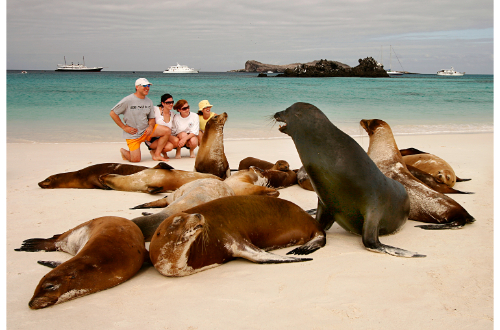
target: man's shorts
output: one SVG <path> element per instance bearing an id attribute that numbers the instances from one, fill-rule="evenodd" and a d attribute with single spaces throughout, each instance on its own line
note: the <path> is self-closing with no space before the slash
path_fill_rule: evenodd
<path id="1" fill-rule="evenodd" d="M 157 124 L 155 124 L 155 125 L 151 133 L 152 134 L 146 135 L 146 133 L 145 133 L 140 137 L 136 139 L 126 139 L 127 144 L 130 151 L 133 151 L 139 149 L 142 142 L 149 141 L 153 138 L 152 135 L 154 132 L 157 126 Z"/>

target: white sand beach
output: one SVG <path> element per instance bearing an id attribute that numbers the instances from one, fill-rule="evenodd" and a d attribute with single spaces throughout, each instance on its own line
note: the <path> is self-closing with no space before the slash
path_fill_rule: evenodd
<path id="1" fill-rule="evenodd" d="M 425 230 L 415 227 L 419 222 L 409 221 L 396 235 L 381 237 L 383 243 L 427 255 L 423 258 L 408 259 L 370 252 L 364 248 L 360 237 L 350 234 L 336 224 L 327 232 L 327 245 L 310 255 L 314 260 L 301 263 L 261 265 L 241 259 L 186 277 L 174 278 L 164 277 L 151 266 L 145 266 L 130 280 L 116 287 L 41 310 L 30 310 L 28 304 L 39 281 L 51 269 L 37 264 L 38 260 L 64 261 L 72 257 L 64 252 L 15 252 L 24 240 L 30 238 L 47 238 L 64 232 L 88 220 L 102 216 L 119 216 L 131 219 L 141 215 L 144 210 L 129 210 L 133 206 L 161 198 L 166 194 L 152 195 L 140 193 L 90 189 L 41 189 L 37 183 L 56 173 L 79 170 L 90 165 L 109 162 L 123 163 L 118 149 L 126 143 L 7 144 L 7 233 L 6 237 L 7 329 L 328 329 L 493 329 L 493 133 L 478 134 L 408 135 L 395 137 L 399 148 L 412 147 L 435 154 L 451 164 L 458 176 L 473 180 L 456 184 L 455 189 L 476 193 L 468 195 L 451 194 L 477 221 L 458 230 Z M 225 141 L 225 152 L 231 167 L 235 169 L 243 158 L 250 156 L 274 162 L 279 159 L 286 159 L 293 168 L 300 168 L 301 164 L 292 139 Z M 290 200 L 305 209 L 316 208 L 316 193 L 295 186 L 280 190 L 280 198 Z M 169 164 L 178 169 L 193 170 L 194 162 L 184 148 L 182 160 L 173 159 L 174 152 L 170 153 Z M 152 167 L 156 165 L 143 145 L 141 165 Z M 356 139 L 366 151 L 370 139 L 365 135 Z M 283 255 L 292 248 L 274 251 Z"/>

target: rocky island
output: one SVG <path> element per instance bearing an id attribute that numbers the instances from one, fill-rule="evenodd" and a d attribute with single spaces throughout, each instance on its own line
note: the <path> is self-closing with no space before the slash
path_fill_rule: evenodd
<path id="1" fill-rule="evenodd" d="M 343 63 L 337 61 L 321 60 L 305 63 L 296 63 L 285 65 L 280 65 L 264 64 L 260 62 L 252 60 L 245 63 L 245 69 L 241 70 L 234 70 L 231 72 L 258 72 L 260 77 L 265 76 L 265 73 L 270 71 L 280 73 L 277 77 L 389 77 L 383 66 L 379 65 L 376 60 L 371 57 L 358 60 L 359 65 L 355 67 L 351 67 Z"/>

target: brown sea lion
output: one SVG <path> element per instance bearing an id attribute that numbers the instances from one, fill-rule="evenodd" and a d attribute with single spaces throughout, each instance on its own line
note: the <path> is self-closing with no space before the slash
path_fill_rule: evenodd
<path id="1" fill-rule="evenodd" d="M 297 179 L 299 186 L 300 186 L 304 189 L 312 191 L 314 191 L 314 189 L 312 185 L 309 177 L 303 165 L 298 171 L 297 174 Z"/>
<path id="2" fill-rule="evenodd" d="M 266 179 L 266 182 L 261 184 L 264 186 L 277 189 L 285 188 L 295 184 L 297 184 L 297 172 L 290 170 L 286 171 L 276 170 L 263 170 L 257 167 L 251 166 L 255 171 L 260 171 L 261 175 Z"/>
<path id="3" fill-rule="evenodd" d="M 187 183 L 165 198 L 161 199 L 165 204 L 166 208 L 159 213 L 138 217 L 131 220 L 138 225 L 142 232 L 146 241 L 150 241 L 153 234 L 159 225 L 167 218 L 174 214 L 181 212 L 198 205 L 223 197 L 234 196 L 234 191 L 223 181 L 212 179 L 201 179 Z M 134 208 L 143 208 L 148 206 L 144 204 Z"/>
<path id="4" fill-rule="evenodd" d="M 224 179 L 230 176 L 230 168 L 224 151 L 223 136 L 223 128 L 228 116 L 226 112 L 214 116 L 208 120 L 195 161 L 195 171 L 203 173 L 209 173 Z"/>
<path id="5" fill-rule="evenodd" d="M 63 263 L 39 262 L 40 264 L 57 266 L 42 278 L 36 289 L 32 298 L 29 303 L 29 307 L 33 309 L 40 309 L 113 287 L 126 281 L 138 272 L 145 260 L 149 260 L 142 233 L 134 223 L 124 218 L 108 216 L 94 219 L 86 222 L 60 235 L 55 235 L 51 238 L 45 239 L 36 238 L 25 240 L 21 248 L 15 251 L 63 251 L 76 256 Z"/>
<path id="6" fill-rule="evenodd" d="M 144 192 L 152 194 L 174 191 L 183 185 L 189 182 L 200 179 L 209 178 L 223 180 L 214 175 L 206 173 L 202 173 L 191 171 L 160 169 L 147 169 L 131 175 L 122 175 L 110 174 L 101 176 L 99 179 L 104 185 L 114 190 Z"/>
<path id="7" fill-rule="evenodd" d="M 318 197 L 318 205 L 316 219 L 326 231 L 335 222 L 348 231 L 362 236 L 364 246 L 371 251 L 406 257 L 424 257 L 419 254 L 383 244 L 379 240 L 379 235 L 391 234 L 400 230 L 407 220 L 410 208 L 409 198 L 404 187 L 400 183 L 385 176 L 356 141 L 333 125 L 327 117 L 314 105 L 300 102 L 294 104 L 289 108 L 274 115 L 275 120 L 286 125 L 280 126 L 279 131 L 292 137 L 303 165 L 310 178 L 313 187 Z"/>
<path id="8" fill-rule="evenodd" d="M 270 162 L 256 158 L 252 157 L 248 157 L 242 160 L 241 159 L 238 169 L 239 170 L 249 169 L 251 165 L 264 170 L 271 170 L 288 171 L 290 170 L 288 161 L 283 160 L 279 160 L 275 163 L 274 164 Z"/>
<path id="9" fill-rule="evenodd" d="M 447 162 L 440 158 L 434 155 L 430 154 L 419 154 L 417 155 L 411 155 L 403 156 L 403 161 L 408 165 L 412 166 L 430 174 L 436 179 L 436 181 L 444 183 L 452 188 L 454 186 L 456 181 L 456 177 L 455 173 L 453 169 Z"/>
<path id="10" fill-rule="evenodd" d="M 150 246 L 150 257 L 156 269 L 165 276 L 187 276 L 217 266 L 239 257 L 258 263 L 278 263 L 304 261 L 312 259 L 288 257 L 269 253 L 265 251 L 301 244 L 303 245 L 286 254 L 309 254 L 324 246 L 326 241 L 325 233 L 314 219 L 298 206 L 286 200 L 264 196 L 234 196 L 221 198 L 195 207 L 171 216 L 160 225 L 154 234 Z"/>
<path id="11" fill-rule="evenodd" d="M 278 197 L 279 193 L 276 189 L 272 188 L 266 186 L 268 181 L 262 174 L 262 171 L 253 167 L 250 168 L 250 169 L 238 171 L 232 174 L 232 175 L 223 181 L 229 185 L 237 196 L 254 195 L 265 195 L 273 197 Z"/>
<path id="12" fill-rule="evenodd" d="M 475 221 L 473 217 L 461 206 L 455 201 L 449 197 L 430 188 L 412 175 L 408 170 L 399 151 L 390 126 L 382 120 L 376 119 L 370 120 L 361 120 L 360 124 L 367 132 L 370 138 L 368 154 L 382 172 L 388 177 L 400 182 L 405 188 L 410 198 L 410 210 L 409 219 L 422 222 L 440 224 L 438 225 L 423 225 L 418 227 L 426 229 L 439 229 L 460 228 L 467 223 Z"/>
<path id="13" fill-rule="evenodd" d="M 412 175 L 421 181 L 426 185 L 432 189 L 436 191 L 441 193 L 462 194 L 473 194 L 473 192 L 466 192 L 454 189 L 455 188 L 450 187 L 444 183 L 440 182 L 437 182 L 435 178 L 430 174 L 421 170 L 410 165 L 406 165 L 407 169 L 409 170 Z"/>
<path id="14" fill-rule="evenodd" d="M 149 167 L 128 164 L 112 163 L 103 163 L 101 164 L 97 164 L 86 167 L 77 171 L 55 174 L 38 183 L 41 188 L 51 189 L 54 188 L 70 188 L 93 189 L 110 189 L 99 181 L 99 177 L 106 174 L 130 175 L 139 172 L 148 168 Z"/>

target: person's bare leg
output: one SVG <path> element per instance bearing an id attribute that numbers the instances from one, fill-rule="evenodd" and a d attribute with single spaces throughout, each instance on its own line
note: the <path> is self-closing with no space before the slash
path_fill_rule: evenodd
<path id="1" fill-rule="evenodd" d="M 175 158 L 177 159 L 181 159 L 181 147 L 179 147 L 176 149 L 176 153 Z"/>
<path id="2" fill-rule="evenodd" d="M 120 151 L 123 159 L 132 162 L 140 162 L 141 160 L 141 155 L 140 148 L 133 151 L 129 151 L 123 148 L 121 148 Z"/>
<path id="3" fill-rule="evenodd" d="M 120 151 L 123 161 L 124 160 L 130 161 L 130 152 L 127 150 L 123 148 L 121 148 Z"/>
<path id="4" fill-rule="evenodd" d="M 154 155 L 152 155 L 153 160 L 158 161 L 168 161 L 168 159 L 163 157 L 162 154 L 161 154 L 165 146 L 168 142 L 171 134 L 171 132 L 170 128 L 163 126 L 157 125 L 154 132 L 152 136 L 154 137 L 158 137 L 160 138 L 154 142 L 158 142 L 157 143 Z"/>

